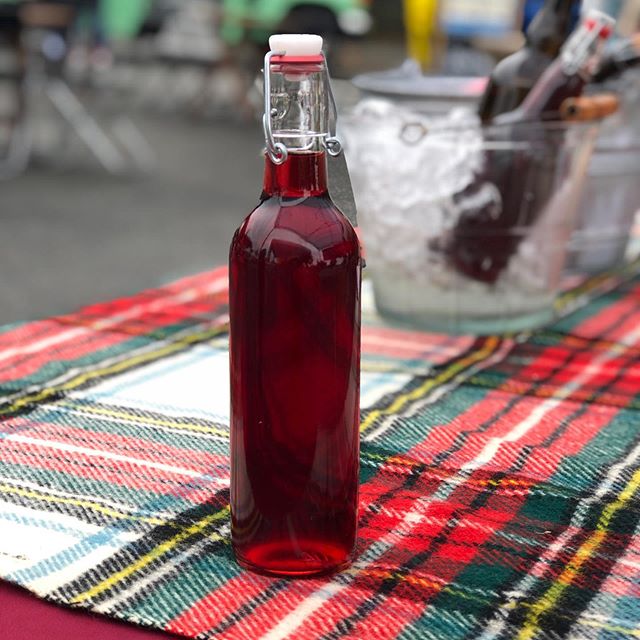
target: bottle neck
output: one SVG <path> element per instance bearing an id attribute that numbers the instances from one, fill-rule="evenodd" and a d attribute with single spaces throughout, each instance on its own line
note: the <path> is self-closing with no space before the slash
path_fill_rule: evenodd
<path id="1" fill-rule="evenodd" d="M 566 99 L 576 97 L 581 94 L 588 79 L 584 73 L 578 73 L 568 76 L 563 70 L 561 60 L 555 60 L 546 70 L 518 109 L 501 115 L 494 119 L 495 124 L 500 125 L 560 119 L 560 107 Z"/>
<path id="2" fill-rule="evenodd" d="M 603 42 L 611 35 L 611 19 L 603 14 L 592 13 L 586 16 L 580 26 L 563 47 L 560 55 L 550 64 L 517 110 L 495 119 L 496 124 L 509 123 L 521 120 L 550 119 L 557 116 L 562 104 L 566 99 L 578 97 L 591 79 L 601 56 Z"/>
<path id="3" fill-rule="evenodd" d="M 537 84 L 522 104 L 522 111 L 526 119 L 543 120 L 559 118 L 559 114 L 562 103 L 567 99 L 579 96 L 582 92 L 589 79 L 588 74 L 583 70 L 568 76 L 564 71 L 560 61 L 556 60 L 542 77 L 542 81 Z"/>
<path id="4" fill-rule="evenodd" d="M 569 34 L 571 29 L 575 0 L 546 0 L 545 4 L 531 24 L 527 32 L 527 42 L 529 46 L 552 57 L 556 57 Z"/>
<path id="5" fill-rule="evenodd" d="M 265 168 L 262 199 L 274 196 L 297 198 L 327 195 L 327 163 L 325 151 L 298 152 L 290 151 L 286 161 L 278 166 L 267 155 L 265 159 Z"/>

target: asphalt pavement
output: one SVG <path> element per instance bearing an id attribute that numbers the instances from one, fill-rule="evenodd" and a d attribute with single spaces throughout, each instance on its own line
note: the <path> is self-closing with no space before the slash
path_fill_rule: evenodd
<path id="1" fill-rule="evenodd" d="M 0 182 L 0 324 L 70 312 L 81 305 L 125 295 L 225 263 L 233 231 L 256 203 L 260 191 L 263 161 L 260 155 L 262 134 L 257 124 L 250 122 L 190 120 L 183 116 L 141 113 L 131 116 L 157 154 L 157 169 L 149 176 L 114 177 L 101 170 L 88 154 L 77 153 L 73 162 L 63 167 L 45 163 L 32 168 L 15 180 Z"/>
<path id="2" fill-rule="evenodd" d="M 131 175 L 115 177 L 101 169 L 76 134 L 55 137 L 61 121 L 47 98 L 37 94 L 30 100 L 37 144 L 49 152 L 17 179 L 0 181 L 0 325 L 70 312 L 80 306 L 125 295 L 225 263 L 233 232 L 255 205 L 261 189 L 263 167 L 261 126 L 251 116 L 248 102 L 243 109 L 235 108 L 237 77 L 216 76 L 207 99 L 224 103 L 217 116 L 190 115 L 190 97 L 196 95 L 203 81 L 188 72 L 175 73 L 157 65 L 151 68 L 118 66 L 111 75 L 111 84 L 99 90 L 79 90 L 79 94 L 103 126 L 123 115 L 139 129 L 156 156 L 156 169 L 148 176 Z M 347 77 L 364 70 L 387 68 L 402 62 L 403 46 L 394 41 L 351 44 L 343 48 L 343 72 Z M 358 92 L 345 80 L 333 83 L 341 109 L 356 101 Z M 6 92 L 0 84 L 0 116 Z"/>

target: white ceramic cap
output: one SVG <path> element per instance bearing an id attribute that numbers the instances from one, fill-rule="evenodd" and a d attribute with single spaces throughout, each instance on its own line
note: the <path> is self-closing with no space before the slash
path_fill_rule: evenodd
<path id="1" fill-rule="evenodd" d="M 322 51 L 323 40 L 321 36 L 309 34 L 278 34 L 270 36 L 269 41 L 270 50 L 274 52 L 283 52 L 288 56 L 318 56 Z"/>

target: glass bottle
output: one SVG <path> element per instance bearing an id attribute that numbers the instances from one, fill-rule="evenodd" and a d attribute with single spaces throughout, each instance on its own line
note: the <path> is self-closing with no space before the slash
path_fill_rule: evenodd
<path id="1" fill-rule="evenodd" d="M 580 26 L 563 47 L 559 56 L 546 70 L 519 107 L 512 111 L 496 117 L 493 121 L 496 125 L 510 124 L 524 122 L 538 122 L 559 119 L 560 109 L 565 100 L 580 96 L 596 71 L 602 57 L 603 45 L 613 32 L 615 21 L 604 13 L 594 10 L 588 13 L 581 22 Z"/>
<path id="2" fill-rule="evenodd" d="M 561 119 L 562 106 L 566 100 L 580 95 L 600 58 L 603 43 L 611 34 L 614 21 L 602 12 L 592 11 L 585 18 L 578 29 L 565 44 L 558 59 L 547 69 L 518 109 L 495 118 L 493 126 L 485 129 L 484 135 L 492 147 L 485 152 L 483 167 L 464 191 L 453 198 L 460 214 L 452 230 L 433 245 L 446 254 L 448 262 L 460 273 L 471 279 L 491 285 L 504 273 L 526 234 L 526 230 L 533 226 L 545 209 L 560 168 L 557 164 L 563 156 L 564 128 L 550 127 L 545 121 Z M 502 146 L 511 144 L 512 152 L 505 152 Z M 544 153 L 534 153 L 536 149 L 545 149 Z"/>
<path id="3" fill-rule="evenodd" d="M 332 101 L 321 40 L 318 36 L 280 36 L 270 39 L 272 51 L 265 56 L 265 129 L 267 145 L 263 191 L 258 205 L 237 230 L 230 249 L 231 385 L 231 486 L 232 542 L 239 563 L 245 568 L 270 575 L 304 576 L 335 572 L 348 566 L 354 554 L 358 504 L 361 256 L 358 239 L 351 224 L 332 202 L 327 189 L 327 153 L 336 154 L 340 145 L 331 135 Z"/>
<path id="4" fill-rule="evenodd" d="M 501 61 L 495 68 L 491 75 L 480 105 L 479 114 L 484 124 L 490 123 L 497 115 L 514 110 L 519 106 L 545 70 L 560 51 L 572 28 L 573 20 L 573 11 L 576 5 L 576 0 L 547 0 L 530 25 L 526 34 L 526 42 L 523 48 Z"/>

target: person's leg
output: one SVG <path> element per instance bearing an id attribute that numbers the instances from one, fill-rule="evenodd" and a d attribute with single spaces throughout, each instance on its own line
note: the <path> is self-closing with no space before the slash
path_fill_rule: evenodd
<path id="1" fill-rule="evenodd" d="M 19 7 L 18 2 L 0 5 L 0 40 L 12 51 L 14 59 L 14 65 L 11 73 L 12 83 L 16 98 L 15 103 L 15 110 L 9 124 L 14 125 L 22 119 L 25 111 L 24 83 L 25 67 L 25 56 L 22 44 L 22 26 L 19 16 Z"/>
<path id="2" fill-rule="evenodd" d="M 108 46 L 106 30 L 103 19 L 102 8 L 100 0 L 89 0 L 90 4 L 92 34 L 94 43 L 94 46 L 100 48 Z"/>

